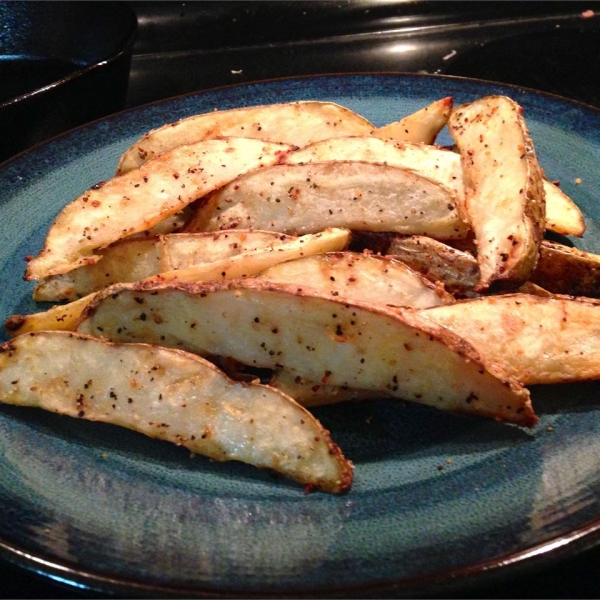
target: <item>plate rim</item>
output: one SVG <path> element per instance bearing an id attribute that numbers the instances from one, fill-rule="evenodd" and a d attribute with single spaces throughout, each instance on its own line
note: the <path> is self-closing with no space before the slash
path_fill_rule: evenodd
<path id="1" fill-rule="evenodd" d="M 19 546 L 0 539 L 0 560 L 72 589 L 77 588 L 96 592 L 131 593 L 174 596 L 185 594 L 191 597 L 242 598 L 276 597 L 281 598 L 300 598 L 329 596 L 337 597 L 355 593 L 379 594 L 389 592 L 402 595 L 456 592 L 495 581 L 502 582 L 510 576 L 550 565 L 600 545 L 600 515 L 573 530 L 542 542 L 469 565 L 432 573 L 379 582 L 339 586 L 289 590 L 283 593 L 255 590 L 217 589 L 206 587 L 172 586 L 138 581 L 124 577 L 112 577 L 70 564 L 65 560 L 58 561 L 40 554 L 34 554 Z M 138 105 L 91 121 L 40 142 L 0 163 L 0 174 L 15 163 L 83 130 L 90 129 L 100 123 L 108 123 L 139 111 L 178 100 L 257 85 L 330 78 L 391 77 L 454 81 L 506 89 L 544 98 L 550 101 L 570 104 L 581 110 L 591 111 L 600 117 L 600 109 L 575 99 L 520 85 L 469 77 L 434 73 L 415 73 L 399 71 L 357 71 L 339 73 L 335 72 L 277 77 L 239 82 L 188 92 Z"/>

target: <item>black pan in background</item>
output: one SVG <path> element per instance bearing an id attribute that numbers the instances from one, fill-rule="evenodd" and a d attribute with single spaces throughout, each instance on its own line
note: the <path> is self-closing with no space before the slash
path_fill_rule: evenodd
<path id="1" fill-rule="evenodd" d="M 134 11 L 122 2 L 0 2 L 0 132 L 0 162 L 15 154 L 64 131 L 122 109 L 126 98 L 132 50 L 137 30 L 137 19 Z"/>

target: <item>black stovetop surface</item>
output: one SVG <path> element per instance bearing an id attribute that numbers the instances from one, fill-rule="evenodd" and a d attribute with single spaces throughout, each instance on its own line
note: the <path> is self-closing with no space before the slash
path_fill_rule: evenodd
<path id="1" fill-rule="evenodd" d="M 282 2 L 128 2 L 138 15 L 139 31 L 132 61 L 126 108 L 197 90 L 238 83 L 303 74 L 392 71 L 433 73 L 472 77 L 520 85 L 571 98 L 600 108 L 600 16 L 585 17 L 591 11 L 600 15 L 600 2 L 449 2 L 362 0 L 354 1 Z M 463 590 L 446 597 L 495 598 L 600 598 L 600 549 L 596 548 L 536 571 L 510 576 L 500 581 Z M 6 598 L 66 598 L 105 597 L 109 595 L 63 587 L 11 565 L 0 565 L 0 596 Z"/>

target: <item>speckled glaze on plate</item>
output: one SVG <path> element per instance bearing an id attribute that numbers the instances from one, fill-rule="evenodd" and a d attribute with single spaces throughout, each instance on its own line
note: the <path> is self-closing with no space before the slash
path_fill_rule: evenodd
<path id="1" fill-rule="evenodd" d="M 381 401 L 323 409 L 315 411 L 356 467 L 354 488 L 346 495 L 305 494 L 301 487 L 239 463 L 216 464 L 179 448 L 113 426 L 84 422 L 31 409 L 0 406 L 0 548 L 3 557 L 54 578 L 93 589 L 144 595 L 219 596 L 416 594 L 506 570 L 596 543 L 600 517 L 600 386 L 589 384 L 535 388 L 532 396 L 541 420 L 534 430 L 447 415 L 421 406 Z M 50 222 L 62 206 L 95 183 L 112 175 L 121 152 L 149 129 L 191 114 L 221 108 L 303 99 L 332 100 L 352 108 L 380 126 L 449 94 L 457 104 L 491 93 L 507 94 L 522 105 L 542 166 L 584 210 L 589 230 L 576 246 L 599 253 L 600 113 L 583 105 L 523 89 L 456 78 L 395 74 L 372 74 L 285 79 L 224 88 L 171 99 L 107 118 L 55 139 L 0 166 L 0 315 L 32 312 L 31 285 L 22 280 L 25 255 L 38 253 Z"/>

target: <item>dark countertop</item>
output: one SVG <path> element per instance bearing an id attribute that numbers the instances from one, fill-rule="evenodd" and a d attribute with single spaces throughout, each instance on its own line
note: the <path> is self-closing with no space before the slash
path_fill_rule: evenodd
<path id="1" fill-rule="evenodd" d="M 425 72 L 474 77 L 521 85 L 572 98 L 600 108 L 600 17 L 583 18 L 584 11 L 591 9 L 600 15 L 600 2 L 397 2 L 158 2 L 128 2 L 138 15 L 139 33 L 134 49 L 126 108 L 192 91 L 230 84 L 292 75 L 341 72 L 388 71 Z M 508 575 L 500 580 L 449 594 L 441 592 L 440 597 L 487 598 L 600 598 L 600 547 L 531 572 Z M 66 598 L 111 597 L 107 594 L 66 587 L 13 565 L 0 564 L 0 596 L 4 598 Z"/>

